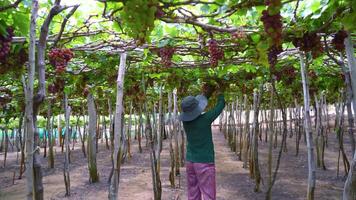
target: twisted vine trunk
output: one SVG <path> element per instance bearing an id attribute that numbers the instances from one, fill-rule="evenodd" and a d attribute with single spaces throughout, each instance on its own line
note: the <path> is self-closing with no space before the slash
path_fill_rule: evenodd
<path id="1" fill-rule="evenodd" d="M 54 155 L 53 146 L 55 137 L 54 139 L 53 134 L 53 119 L 54 119 L 52 115 L 52 102 L 50 101 L 48 106 L 47 117 L 48 122 L 47 120 L 48 138 L 48 148 L 49 146 L 48 154 L 49 152 L 48 159 L 48 164 L 49 168 L 54 168 Z"/>
<path id="2" fill-rule="evenodd" d="M 248 158 L 248 146 L 249 142 L 248 139 L 248 135 L 250 131 L 249 130 L 249 121 L 250 109 L 248 103 L 247 97 L 248 96 L 244 95 L 244 99 L 245 117 L 245 124 L 243 132 L 243 143 L 242 154 L 243 168 L 247 168 Z"/>
<path id="3" fill-rule="evenodd" d="M 274 111 L 275 113 L 274 106 L 274 90 L 272 87 L 271 91 L 270 106 L 270 107 L 269 124 L 269 139 L 268 144 L 269 142 L 268 151 L 268 188 L 272 188 L 272 152 L 273 144 L 274 126 L 274 122 L 273 124 L 274 116 Z M 273 190 L 269 189 L 266 194 L 266 199 L 268 200 L 272 199 L 271 191 Z"/>
<path id="4" fill-rule="evenodd" d="M 174 147 L 175 165 L 175 174 L 176 176 L 180 176 L 180 167 L 179 148 L 179 141 L 178 137 L 179 131 L 178 110 L 177 93 L 177 89 L 174 89 L 173 94 L 173 119 L 174 117 L 173 125 L 174 143 L 175 144 Z"/>
<path id="5" fill-rule="evenodd" d="M 307 74 L 307 68 L 305 64 L 303 52 L 300 52 L 300 58 L 301 72 L 303 87 L 304 104 L 305 124 L 305 129 L 307 142 L 308 162 L 308 181 L 307 198 L 308 200 L 312 200 L 314 199 L 314 195 L 316 178 L 316 169 L 315 165 L 314 148 L 311 126 L 310 107 L 309 86 L 309 84 Z"/>
<path id="6" fill-rule="evenodd" d="M 69 153 L 70 149 L 69 144 L 69 128 L 70 114 L 71 110 L 69 106 L 68 105 L 68 98 L 66 93 L 64 96 L 64 101 L 65 119 L 65 137 L 64 141 L 65 149 L 65 157 L 64 168 L 63 170 L 65 187 L 66 191 L 65 196 L 70 196 L 70 184 L 69 165 Z"/>
<path id="7" fill-rule="evenodd" d="M 36 186 L 34 184 L 34 165 L 33 167 L 34 157 L 33 155 L 34 151 L 34 132 L 33 109 L 33 97 L 34 83 L 35 65 L 36 67 L 35 58 L 36 32 L 36 22 L 38 14 L 38 0 L 32 0 L 31 18 L 30 23 L 29 56 L 28 75 L 28 79 L 26 84 L 25 95 L 25 113 L 26 133 L 25 131 L 26 137 L 26 168 L 27 192 L 26 196 L 28 200 L 36 199 L 34 190 Z"/>
<path id="8" fill-rule="evenodd" d="M 123 152 L 122 149 L 122 143 L 121 139 L 122 134 L 123 112 L 123 99 L 124 79 L 126 63 L 126 59 L 127 55 L 126 53 L 122 53 L 120 57 L 120 63 L 118 71 L 117 84 L 116 108 L 116 109 L 114 121 L 114 152 L 113 156 L 114 164 L 113 176 L 111 179 L 111 181 L 109 189 L 109 196 L 108 196 L 110 200 L 117 200 L 118 198 L 119 183 L 120 173 L 121 161 Z"/>
<path id="9" fill-rule="evenodd" d="M 88 141 L 87 143 L 88 147 L 87 146 L 88 154 L 88 163 L 89 177 L 89 181 L 90 183 L 94 183 L 99 181 L 99 175 L 97 171 L 96 154 L 97 151 L 96 146 L 96 132 L 97 118 L 95 106 L 94 99 L 93 95 L 90 93 L 87 98 L 88 104 L 89 123 L 88 124 L 89 128 Z"/>
<path id="10" fill-rule="evenodd" d="M 174 188 L 175 186 L 175 160 L 174 156 L 173 139 L 173 126 L 174 120 L 172 117 L 172 93 L 168 93 L 168 117 L 169 121 L 168 128 L 169 136 L 168 134 L 169 140 L 169 145 L 170 161 L 170 165 L 169 178 L 171 187 Z"/>
<path id="11" fill-rule="evenodd" d="M 262 94 L 263 90 L 261 85 L 260 88 L 258 92 L 256 90 L 254 93 L 253 103 L 254 109 L 253 128 L 252 137 L 252 147 L 251 145 L 252 151 L 252 161 L 253 176 L 255 180 L 255 192 L 259 192 L 260 191 L 260 187 L 261 177 L 259 166 L 258 151 L 258 132 L 259 124 L 258 120 L 259 114 L 259 108 Z"/>
<path id="12" fill-rule="evenodd" d="M 344 41 L 348 63 L 351 75 L 351 80 L 353 95 L 353 105 L 355 117 L 356 120 L 356 60 L 354 55 L 354 51 L 350 34 L 349 32 L 348 36 Z M 356 189 L 355 191 L 356 185 L 356 150 L 353 150 L 354 154 L 353 158 L 347 179 L 345 183 L 343 194 L 343 200 L 349 200 L 356 199 Z M 355 149 L 355 146 L 353 146 L 353 149 Z"/>

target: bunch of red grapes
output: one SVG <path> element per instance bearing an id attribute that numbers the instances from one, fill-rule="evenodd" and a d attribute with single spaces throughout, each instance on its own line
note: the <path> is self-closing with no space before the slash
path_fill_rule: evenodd
<path id="1" fill-rule="evenodd" d="M 297 72 L 296 72 L 294 67 L 290 65 L 286 65 L 288 66 L 283 66 L 278 72 L 274 73 L 275 76 L 277 81 L 284 80 L 285 83 L 290 84 L 294 81 L 297 75 Z"/>
<path id="2" fill-rule="evenodd" d="M 216 67 L 218 65 L 218 61 L 223 59 L 224 57 L 224 53 L 222 49 L 220 48 L 219 47 L 217 41 L 213 39 L 210 39 L 208 42 L 208 48 L 210 56 L 210 63 L 212 67 Z"/>
<path id="3" fill-rule="evenodd" d="M 231 34 L 233 39 L 245 39 L 247 37 L 246 33 L 240 30 L 238 31 L 237 31 Z"/>
<path id="4" fill-rule="evenodd" d="M 332 43 L 336 50 L 337 49 L 339 51 L 344 51 L 345 47 L 344 42 L 345 38 L 348 36 L 347 32 L 343 30 L 339 30 L 335 35 L 333 39 L 332 38 Z"/>
<path id="5" fill-rule="evenodd" d="M 277 14 L 271 15 L 270 14 L 268 10 L 264 10 L 263 12 L 262 10 L 262 15 L 261 20 L 263 23 L 265 31 L 268 35 L 268 36 L 272 38 L 273 44 L 277 46 L 280 46 L 282 42 L 282 26 L 283 26 L 282 22 L 282 18 L 279 12 Z"/>
<path id="6" fill-rule="evenodd" d="M 272 46 L 268 49 L 268 61 L 271 67 L 274 69 L 275 65 L 277 64 L 277 60 L 278 56 L 282 51 L 282 48 L 283 47 L 274 45 Z"/>
<path id="7" fill-rule="evenodd" d="M 164 65 L 166 67 L 170 67 L 172 64 L 172 58 L 174 53 L 176 49 L 176 48 L 170 46 L 166 46 L 159 49 L 159 56 L 161 57 L 161 61 L 162 65 Z"/>
<path id="8" fill-rule="evenodd" d="M 59 74 L 65 72 L 67 66 L 69 61 L 74 57 L 74 53 L 69 49 L 65 49 L 55 48 L 56 49 L 52 49 L 48 54 L 51 65 L 55 67 L 56 69 L 56 73 Z"/>
<path id="9" fill-rule="evenodd" d="M 315 33 L 308 33 L 308 32 L 304 34 L 302 38 L 296 38 L 292 41 L 294 46 L 301 48 L 299 49 L 305 52 L 309 52 L 311 51 L 313 58 L 316 58 L 322 54 L 324 50 L 322 45 L 320 36 L 319 36 Z"/>
<path id="10" fill-rule="evenodd" d="M 61 92 L 64 90 L 65 82 L 62 78 L 58 77 L 57 77 L 54 82 L 55 83 L 51 83 L 53 84 L 48 85 L 48 92 L 53 94 Z"/>
<path id="11" fill-rule="evenodd" d="M 5 35 L 0 35 L 0 60 L 4 60 L 10 52 L 11 48 L 11 44 L 14 34 L 13 29 L 12 27 L 8 27 L 6 30 L 7 34 Z"/>

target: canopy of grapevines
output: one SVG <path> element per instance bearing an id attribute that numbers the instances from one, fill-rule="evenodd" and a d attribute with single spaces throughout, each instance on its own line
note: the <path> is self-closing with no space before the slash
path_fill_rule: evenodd
<path id="1" fill-rule="evenodd" d="M 99 102 L 114 97 L 115 86 L 120 53 L 128 52 L 128 67 L 125 79 L 125 97 L 140 102 L 145 101 L 142 80 L 145 84 L 149 98 L 154 100 L 157 96 L 157 89 L 160 85 L 167 89 L 177 88 L 179 96 L 198 93 L 202 82 L 225 84 L 228 98 L 246 94 L 252 94 L 253 89 L 274 79 L 278 91 L 283 94 L 285 103 L 294 103 L 294 98 L 301 99 L 302 93 L 298 54 L 299 50 L 305 52 L 309 66 L 310 87 L 312 93 L 326 93 L 330 101 L 336 100 L 338 91 L 344 86 L 342 70 L 335 60 L 344 58 L 344 38 L 350 35 L 355 45 L 356 15 L 356 3 L 352 0 L 217 0 L 82 0 L 77 1 L 65 0 L 40 0 L 40 6 L 37 32 L 39 43 L 45 44 L 45 86 L 48 99 L 60 105 L 55 99 L 62 99 L 63 91 L 69 95 L 74 112 L 83 112 L 82 103 L 85 99 L 83 93 L 90 91 L 95 94 Z M 16 117 L 16 113 L 24 109 L 23 83 L 26 78 L 27 57 L 31 0 L 1 0 L 0 5 L 0 105 L 7 117 Z M 34 85 L 40 91 L 41 79 Z M 104 108 L 101 112 L 108 110 Z"/>

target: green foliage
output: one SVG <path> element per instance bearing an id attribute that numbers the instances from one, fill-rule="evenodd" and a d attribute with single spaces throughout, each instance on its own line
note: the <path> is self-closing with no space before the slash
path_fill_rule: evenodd
<path id="1" fill-rule="evenodd" d="M 128 35 L 133 38 L 137 40 L 138 44 L 142 44 L 149 40 L 150 34 L 154 27 L 155 15 L 157 10 L 158 2 L 157 0 L 129 0 L 124 3 L 123 10 L 120 14 L 123 22 L 124 28 Z"/>

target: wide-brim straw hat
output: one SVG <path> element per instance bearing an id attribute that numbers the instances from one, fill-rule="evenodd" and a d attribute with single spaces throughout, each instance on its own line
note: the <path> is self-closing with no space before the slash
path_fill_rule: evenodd
<path id="1" fill-rule="evenodd" d="M 179 120 L 184 121 L 191 121 L 197 118 L 205 109 L 208 103 L 207 98 L 203 95 L 199 95 L 195 96 L 188 96 L 183 99 L 181 104 L 182 112 L 179 116 Z"/>

